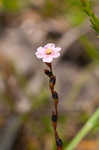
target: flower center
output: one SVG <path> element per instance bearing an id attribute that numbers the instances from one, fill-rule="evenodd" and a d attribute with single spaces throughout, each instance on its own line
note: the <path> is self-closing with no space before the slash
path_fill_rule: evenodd
<path id="1" fill-rule="evenodd" d="M 48 48 L 46 51 L 46 55 L 50 55 L 52 52 L 52 50 Z"/>

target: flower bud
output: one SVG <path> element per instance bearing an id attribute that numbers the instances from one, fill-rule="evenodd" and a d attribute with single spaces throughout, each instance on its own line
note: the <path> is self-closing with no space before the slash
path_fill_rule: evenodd
<path id="1" fill-rule="evenodd" d="M 55 122 L 57 121 L 57 115 L 56 114 L 52 114 L 52 121 Z"/>
<path id="2" fill-rule="evenodd" d="M 53 76 L 52 72 L 46 69 L 45 71 L 44 69 L 45 74 L 49 77 Z"/>
<path id="3" fill-rule="evenodd" d="M 58 100 L 58 95 L 56 91 L 55 90 L 52 94 L 53 99 Z"/>
<path id="4" fill-rule="evenodd" d="M 57 138 L 56 141 L 56 143 L 58 147 L 62 147 L 63 144 L 61 139 L 59 138 Z"/>
<path id="5" fill-rule="evenodd" d="M 53 75 L 50 79 L 50 85 L 54 86 L 56 81 L 55 75 L 54 77 Z"/>

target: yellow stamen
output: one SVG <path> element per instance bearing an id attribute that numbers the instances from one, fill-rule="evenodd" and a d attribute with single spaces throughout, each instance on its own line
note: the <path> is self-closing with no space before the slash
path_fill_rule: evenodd
<path id="1" fill-rule="evenodd" d="M 51 49 L 47 49 L 46 52 L 47 55 L 49 55 L 53 52 L 52 51 Z"/>

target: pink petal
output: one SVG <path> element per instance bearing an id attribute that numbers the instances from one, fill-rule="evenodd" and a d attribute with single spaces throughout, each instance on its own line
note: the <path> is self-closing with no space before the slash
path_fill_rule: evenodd
<path id="1" fill-rule="evenodd" d="M 56 58 L 60 56 L 60 55 L 59 51 L 58 53 L 54 53 L 53 58 Z"/>
<path id="2" fill-rule="evenodd" d="M 45 57 L 44 59 L 43 57 L 43 62 L 47 62 L 48 63 L 52 62 L 53 58 L 54 57 Z"/>
<path id="3" fill-rule="evenodd" d="M 38 49 L 37 47 L 37 52 L 41 52 L 40 53 L 44 52 L 45 49 L 43 47 L 39 47 Z"/>
<path id="4" fill-rule="evenodd" d="M 60 47 L 57 47 L 53 49 L 58 52 L 62 50 L 61 49 Z"/>
<path id="5" fill-rule="evenodd" d="M 48 43 L 48 44 L 43 47 L 45 48 L 55 48 L 55 44 L 53 43 Z"/>
<path id="6" fill-rule="evenodd" d="M 37 52 L 35 53 L 36 57 L 40 59 L 41 58 L 43 58 L 43 54 L 39 52 Z"/>

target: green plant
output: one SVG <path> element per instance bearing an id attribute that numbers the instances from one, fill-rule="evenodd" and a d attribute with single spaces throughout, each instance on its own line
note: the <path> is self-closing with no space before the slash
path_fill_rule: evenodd
<path id="1" fill-rule="evenodd" d="M 93 11 L 92 6 L 91 0 L 81 0 L 82 6 L 85 13 L 89 16 L 91 24 L 92 24 L 92 28 L 98 33 L 99 33 L 99 19 L 95 14 Z"/>

